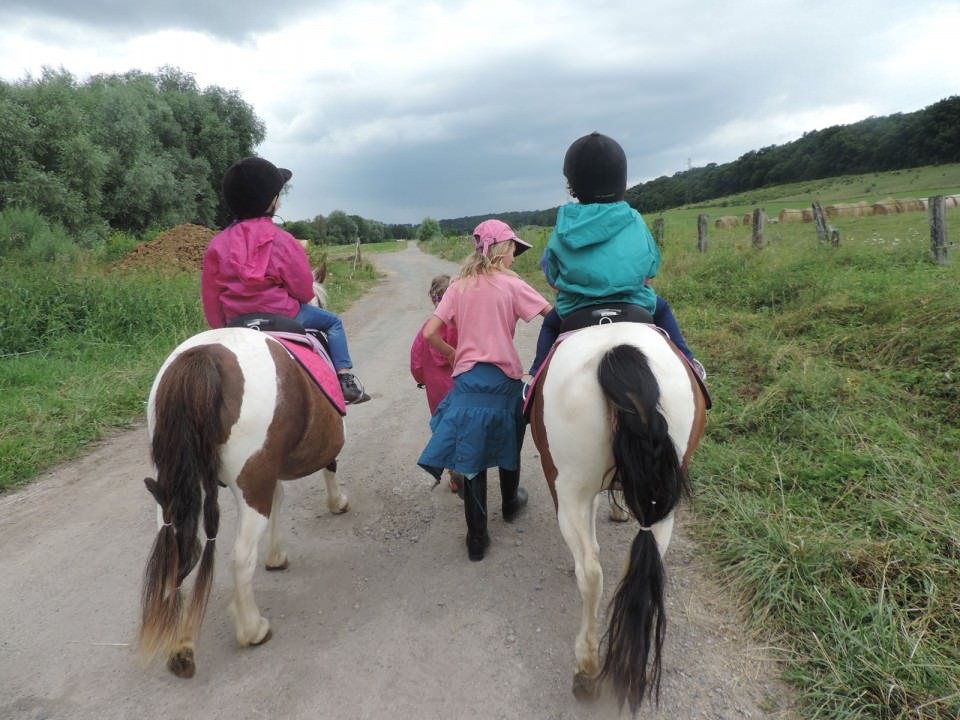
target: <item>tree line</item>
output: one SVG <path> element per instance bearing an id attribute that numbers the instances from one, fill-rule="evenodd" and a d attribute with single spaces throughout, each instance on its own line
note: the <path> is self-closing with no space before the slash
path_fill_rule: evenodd
<path id="1" fill-rule="evenodd" d="M 806 133 L 798 140 L 747 152 L 735 161 L 723 164 L 712 163 L 634 186 L 626 192 L 626 201 L 642 212 L 655 212 L 771 186 L 852 174 L 860 174 L 960 162 L 960 96 L 951 96 L 916 112 L 869 118 L 849 125 L 840 125 Z"/>
<path id="2" fill-rule="evenodd" d="M 9 208 L 30 208 L 90 245 L 114 229 L 140 235 L 146 230 L 188 223 L 222 228 L 230 219 L 219 190 L 222 176 L 233 160 L 250 155 L 265 138 L 265 125 L 237 92 L 217 87 L 199 88 L 192 75 L 167 66 L 153 75 L 137 71 L 111 75 L 97 75 L 80 84 L 68 71 L 45 69 L 39 78 L 10 83 L 0 80 L 0 213 Z M 770 186 L 842 175 L 960 162 L 960 96 L 952 96 L 916 112 L 895 114 L 810 132 L 795 141 L 751 151 L 732 162 L 693 168 L 633 186 L 626 193 L 626 201 L 642 212 L 650 213 Z M 411 224 L 388 224 L 335 210 L 328 215 L 283 223 L 288 230 L 301 239 L 338 244 L 416 238 L 435 221 L 444 235 L 466 234 L 490 214 Z M 513 225 L 553 226 L 558 208 L 496 214 Z"/>
<path id="3" fill-rule="evenodd" d="M 115 230 L 141 235 L 147 230 L 191 223 L 219 229 L 231 221 L 220 192 L 223 174 L 235 159 L 255 154 L 254 149 L 265 140 L 265 124 L 238 92 L 215 86 L 200 89 L 193 76 L 170 66 L 152 74 L 139 71 L 96 75 L 81 83 L 65 70 L 44 69 L 41 76 L 10 83 L 0 80 L 0 212 L 13 208 L 32 209 L 50 223 L 61 225 L 83 245 L 94 246 Z M 336 210 L 328 216 L 287 223 L 294 235 L 315 242 L 354 243 L 413 237 L 417 228 L 410 225 L 388 225 Z"/>

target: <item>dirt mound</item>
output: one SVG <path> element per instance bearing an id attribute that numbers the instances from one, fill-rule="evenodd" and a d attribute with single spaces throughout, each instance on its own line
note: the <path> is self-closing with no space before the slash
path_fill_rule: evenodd
<path id="1" fill-rule="evenodd" d="M 141 269 L 146 268 L 164 270 L 177 270 L 199 272 L 202 268 L 203 254 L 216 231 L 202 226 L 190 224 L 181 224 L 160 235 L 152 241 L 141 245 L 128 255 L 115 263 L 113 267 L 119 269 Z"/>

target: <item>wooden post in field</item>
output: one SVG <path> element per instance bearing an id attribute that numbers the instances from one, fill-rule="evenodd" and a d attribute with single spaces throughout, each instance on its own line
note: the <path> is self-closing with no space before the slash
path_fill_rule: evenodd
<path id="1" fill-rule="evenodd" d="M 752 243 L 755 248 L 759 249 L 764 247 L 766 243 L 764 235 L 766 214 L 763 208 L 756 208 L 753 213 L 752 236 Z"/>
<path id="2" fill-rule="evenodd" d="M 931 232 L 931 251 L 934 261 L 941 265 L 946 265 L 948 261 L 947 254 L 948 249 L 947 234 L 946 201 L 943 195 L 929 197 L 929 220 Z"/>
<path id="3" fill-rule="evenodd" d="M 701 252 L 705 252 L 707 247 L 708 225 L 708 215 L 704 214 L 700 214 L 698 217 L 698 250 Z"/>
<path id="4" fill-rule="evenodd" d="M 818 239 L 821 241 L 826 241 L 829 235 L 827 219 L 821 204 L 818 200 L 813 202 L 812 206 Z"/>
<path id="5" fill-rule="evenodd" d="M 659 218 L 654 221 L 653 233 L 657 246 L 662 249 L 664 246 L 664 218 Z"/>
<path id="6" fill-rule="evenodd" d="M 828 225 L 829 234 L 832 247 L 839 247 L 840 243 L 840 231 L 836 228 L 831 225 Z"/>

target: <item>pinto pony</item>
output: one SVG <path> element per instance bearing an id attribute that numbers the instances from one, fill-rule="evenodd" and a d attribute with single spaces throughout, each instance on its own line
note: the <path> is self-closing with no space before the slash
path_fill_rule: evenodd
<path id="1" fill-rule="evenodd" d="M 661 653 L 666 627 L 664 600 L 665 575 L 661 558 L 672 533 L 674 507 L 688 492 L 687 462 L 703 434 L 708 400 L 690 368 L 675 347 L 652 326 L 633 322 L 591 326 L 569 336 L 558 345 L 539 376 L 530 412 L 531 430 L 555 504 L 560 530 L 572 554 L 582 603 L 581 626 L 576 638 L 573 692 L 579 698 L 596 698 L 602 681 L 609 680 L 621 705 L 626 701 L 635 714 L 646 695 L 659 694 Z M 624 574 L 610 605 L 603 663 L 599 657 L 598 610 L 604 587 L 596 531 L 597 494 L 614 489 L 622 492 L 624 506 L 639 523 Z"/>
<path id="2" fill-rule="evenodd" d="M 142 592 L 139 650 L 144 662 L 164 652 L 169 670 L 179 677 L 192 677 L 195 671 L 194 647 L 211 588 L 219 517 L 218 491 L 223 486 L 230 489 L 239 508 L 232 563 L 235 591 L 230 607 L 240 646 L 260 645 L 271 638 L 270 624 L 258 611 L 252 588 L 260 538 L 269 529 L 266 569 L 279 571 L 289 566 L 278 517 L 283 497 L 282 480 L 302 478 L 323 468 L 329 511 L 339 514 L 348 510 L 348 501 L 336 482 L 336 459 L 344 444 L 343 416 L 281 344 L 264 333 L 246 328 L 224 328 L 203 332 L 185 341 L 166 359 L 154 381 L 148 400 L 148 427 L 156 479 L 146 477 L 145 484 L 157 503 L 158 532 L 146 566 Z M 182 601 L 181 584 L 199 562 L 189 603 Z M 205 542 L 201 552 L 199 529 L 201 513 Z"/>

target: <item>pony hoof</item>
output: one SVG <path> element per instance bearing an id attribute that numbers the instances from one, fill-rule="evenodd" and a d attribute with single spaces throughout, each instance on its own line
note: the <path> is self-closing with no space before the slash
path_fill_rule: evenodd
<path id="1" fill-rule="evenodd" d="M 290 565 L 289 560 L 284 560 L 283 562 L 275 565 L 269 565 L 269 564 L 265 566 L 267 571 L 284 571 L 288 569 Z"/>
<path id="2" fill-rule="evenodd" d="M 272 637 L 272 630 L 268 629 L 266 633 L 262 639 L 258 641 L 249 643 L 253 647 L 262 645 L 269 641 Z"/>
<path id="3" fill-rule="evenodd" d="M 176 652 L 170 655 L 167 664 L 169 671 L 178 677 L 185 679 L 193 678 L 195 671 L 194 655 L 192 650 L 188 649 Z"/>
<path id="4" fill-rule="evenodd" d="M 581 701 L 591 701 L 597 699 L 599 692 L 599 687 L 596 677 L 579 672 L 574 675 L 572 691 L 575 697 Z"/>

